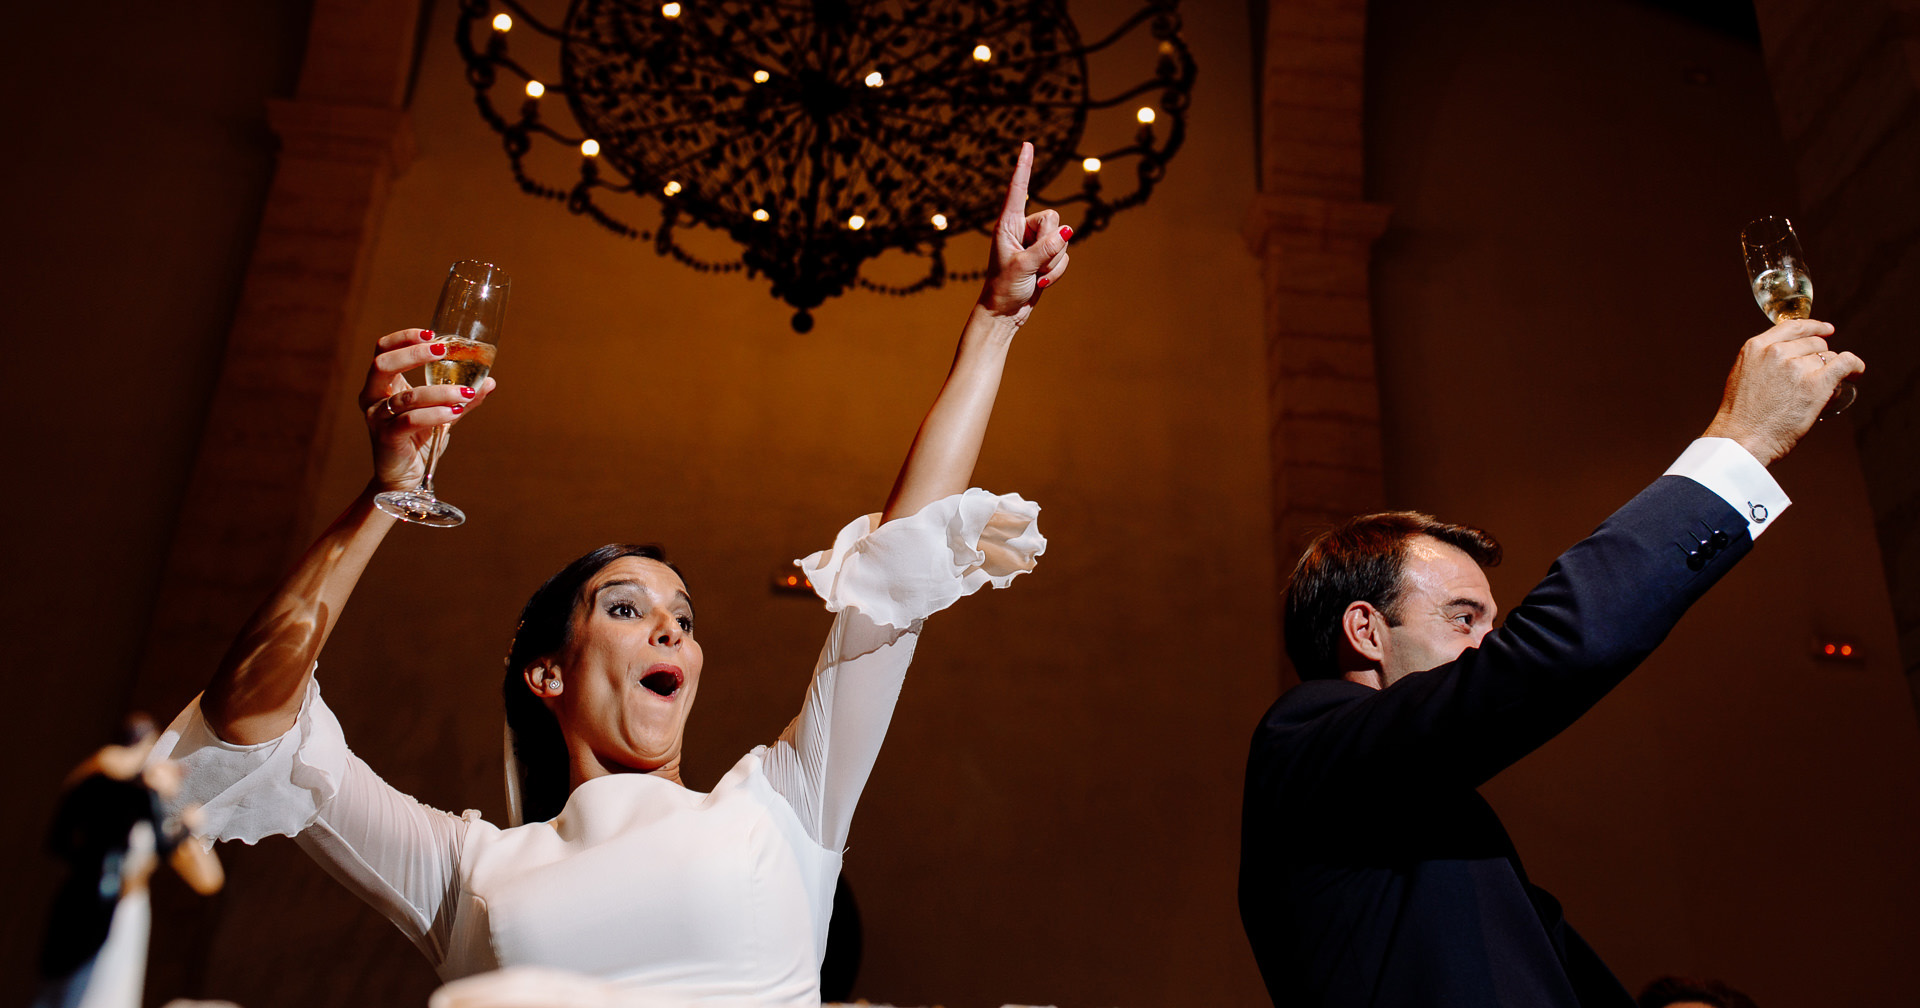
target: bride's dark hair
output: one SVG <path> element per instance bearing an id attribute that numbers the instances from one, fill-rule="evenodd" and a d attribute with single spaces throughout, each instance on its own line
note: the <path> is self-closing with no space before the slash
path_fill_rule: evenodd
<path id="1" fill-rule="evenodd" d="M 520 775 L 518 783 L 524 822 L 546 821 L 560 814 L 571 792 L 567 750 L 557 719 L 526 682 L 523 672 L 533 661 L 561 653 L 569 641 L 573 616 L 583 586 L 603 568 L 624 557 L 640 557 L 666 563 L 664 550 L 656 545 L 608 544 L 579 557 L 546 580 L 527 601 L 507 657 L 502 687 L 507 722 Z"/>

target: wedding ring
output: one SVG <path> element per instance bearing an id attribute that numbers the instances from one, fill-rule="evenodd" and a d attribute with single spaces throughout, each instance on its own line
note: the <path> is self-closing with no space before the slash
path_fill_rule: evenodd
<path id="1" fill-rule="evenodd" d="M 1816 355 L 1823 367 L 1827 362 L 1829 354 L 1825 352 L 1820 352 Z"/>
<path id="2" fill-rule="evenodd" d="M 392 395 L 382 400 L 384 410 L 389 417 L 397 418 L 397 412 L 393 406 Z"/>

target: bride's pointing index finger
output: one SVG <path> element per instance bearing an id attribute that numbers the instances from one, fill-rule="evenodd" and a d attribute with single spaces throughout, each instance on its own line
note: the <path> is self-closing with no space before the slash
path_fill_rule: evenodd
<path id="1" fill-rule="evenodd" d="M 1006 200 L 1002 212 L 1002 221 L 1024 221 L 1030 174 L 1034 153 L 1033 145 L 1029 142 L 1023 142 L 1008 187 Z"/>

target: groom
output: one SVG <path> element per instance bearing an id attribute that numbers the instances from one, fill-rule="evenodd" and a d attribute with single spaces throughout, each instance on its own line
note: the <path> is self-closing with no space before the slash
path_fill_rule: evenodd
<path id="1" fill-rule="evenodd" d="M 1487 533 L 1408 511 L 1356 517 L 1316 538 L 1296 565 L 1285 594 L 1285 647 L 1302 682 L 1273 704 L 1254 734 L 1245 785 L 1239 898 L 1242 920 L 1276 1005 L 1519 1008 L 1631 1007 L 1633 1000 L 1591 948 L 1566 924 L 1556 899 L 1530 882 L 1498 817 L 1474 789 L 1572 724 L 1647 656 L 1694 601 L 1735 563 L 1790 503 L 1764 468 L 1794 447 L 1844 377 L 1865 370 L 1859 357 L 1826 349 L 1830 324 L 1794 319 L 1749 340 L 1734 365 L 1713 423 L 1661 477 L 1560 558 L 1544 580 L 1493 630 L 1497 607 L 1482 568 L 1498 562 L 1500 548 Z"/>

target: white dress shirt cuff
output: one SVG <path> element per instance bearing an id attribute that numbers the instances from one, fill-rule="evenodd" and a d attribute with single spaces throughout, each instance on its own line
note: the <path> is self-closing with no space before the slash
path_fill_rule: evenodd
<path id="1" fill-rule="evenodd" d="M 1734 440 L 1714 437 L 1696 439 L 1666 471 L 1665 475 L 1679 475 L 1691 479 L 1720 496 L 1738 513 L 1746 517 L 1750 538 L 1756 539 L 1792 503 L 1764 466 Z"/>

